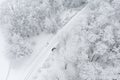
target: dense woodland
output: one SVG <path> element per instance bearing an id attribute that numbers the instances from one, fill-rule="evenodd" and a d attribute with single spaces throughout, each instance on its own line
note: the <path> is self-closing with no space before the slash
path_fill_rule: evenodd
<path id="1" fill-rule="evenodd" d="M 8 0 L 2 5 L 1 9 L 1 13 L 0 15 L 1 21 L 1 25 L 2 25 L 6 24 L 5 28 L 0 27 L 4 30 L 5 29 L 7 34 L 9 34 L 6 38 L 8 42 L 8 47 L 9 45 L 7 56 L 8 56 L 10 61 L 16 61 L 18 60 L 22 62 L 23 59 L 28 58 L 29 60 L 29 57 L 34 55 L 33 52 L 34 47 L 31 43 L 31 39 L 38 37 L 42 34 L 48 34 L 48 35 L 52 34 L 57 44 L 53 44 L 50 54 L 46 57 L 45 55 L 46 59 L 38 70 L 35 68 L 34 74 L 30 75 L 32 76 L 29 80 L 120 80 L 120 67 L 119 69 L 120 63 L 120 1 L 118 0 L 11 0 L 13 1 Z M 49 45 L 51 46 L 48 41 L 47 46 L 48 44 L 48 49 L 44 49 L 49 51 Z M 62 15 L 68 13 L 66 14 L 71 16 Z M 58 38 L 57 40 L 55 39 Z"/>
<path id="2" fill-rule="evenodd" d="M 69 11 L 76 11 L 76 12 L 84 6 L 87 1 L 83 0 L 6 0 L 2 6 L 1 9 L 1 24 L 4 25 L 5 23 L 5 28 L 7 31 L 8 42 L 10 45 L 10 52 L 7 53 L 10 53 L 6 55 L 8 55 L 14 59 L 15 58 L 21 57 L 28 56 L 32 54 L 32 48 L 30 44 L 27 40 L 35 37 L 40 35 L 42 33 L 52 34 L 56 34 L 58 30 L 62 28 L 65 23 L 64 22 L 63 23 L 64 19 L 62 19 L 62 14 L 65 13 L 72 13 Z M 67 23 L 69 20 L 69 19 L 65 22 Z M 70 17 L 69 16 L 65 18 L 65 19 Z"/>

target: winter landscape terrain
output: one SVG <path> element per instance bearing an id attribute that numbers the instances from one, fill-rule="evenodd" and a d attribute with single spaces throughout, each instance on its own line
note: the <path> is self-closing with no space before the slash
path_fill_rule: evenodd
<path id="1" fill-rule="evenodd" d="M 120 0 L 0 0 L 0 80 L 120 80 L 120 18 Z"/>

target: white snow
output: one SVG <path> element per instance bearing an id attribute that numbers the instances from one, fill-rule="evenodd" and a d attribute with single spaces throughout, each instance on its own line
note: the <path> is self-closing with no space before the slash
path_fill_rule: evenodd
<path id="1" fill-rule="evenodd" d="M 9 62 L 8 61 L 5 57 L 5 52 L 6 44 L 5 40 L 6 41 L 2 31 L 0 28 L 0 80 L 5 80 L 5 78 L 6 78 L 9 66 Z M 1 26 L 0 25 L 0 27 L 1 27 Z"/>
<path id="2" fill-rule="evenodd" d="M 119 3 L 119 0 L 113 0 L 113 3 L 108 0 L 92 0 L 94 1 L 89 0 L 89 3 L 72 18 L 67 24 L 54 35 L 50 34 L 40 34 L 42 35 L 36 37 L 29 40 L 33 46 L 33 51 L 34 55 L 33 55 L 25 62 L 23 64 L 20 68 L 12 68 L 10 69 L 10 73 L 7 80 L 120 80 L 120 76 L 119 78 L 120 72 L 120 67 L 119 69 L 120 63 L 120 39 L 119 35 L 120 29 L 119 24 L 120 26 L 119 13 L 119 9 L 114 5 L 112 4 L 118 1 Z M 1 30 L 0 31 L 0 65 L 0 80 L 6 80 L 6 77 L 9 70 L 10 64 L 4 56 L 4 55 L 6 48 L 6 44 L 5 39 Z M 76 13 L 76 12 L 72 14 L 64 14 L 60 16 L 63 18 L 63 23 L 66 16 L 66 15 L 71 16 Z M 55 48 L 55 50 L 51 49 Z"/>

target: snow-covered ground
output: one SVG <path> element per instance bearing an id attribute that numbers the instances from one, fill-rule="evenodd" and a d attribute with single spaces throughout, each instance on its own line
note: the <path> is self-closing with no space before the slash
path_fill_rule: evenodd
<path id="1" fill-rule="evenodd" d="M 0 30 L 0 80 L 5 80 L 5 78 L 6 78 L 9 66 L 9 63 L 5 56 L 5 52 L 6 44 L 5 36 L 4 38 L 3 33 L 1 29 Z"/>
<path id="2" fill-rule="evenodd" d="M 33 53 L 28 59 L 24 60 L 20 59 L 21 61 L 25 61 L 20 63 L 16 61 L 16 63 L 12 64 L 12 68 L 9 60 L 9 63 L 3 54 L 6 53 L 6 48 L 7 48 L 6 44 L 6 39 L 3 34 L 1 29 L 0 36 L 0 67 L 0 80 L 120 80 L 120 26 L 120 9 L 119 4 L 120 6 L 120 1 L 118 0 L 88 0 L 88 2 L 77 14 L 77 11 L 74 12 L 74 10 L 70 13 L 69 11 L 62 14 L 61 13 L 61 17 L 63 24 L 65 24 L 62 28 L 58 30 L 58 32 L 53 34 L 49 34 L 41 33 L 39 36 L 28 39 L 26 39 L 26 43 L 31 44 L 32 46 Z M 79 0 L 74 1 L 79 2 Z M 73 1 L 75 0 L 70 0 Z"/>

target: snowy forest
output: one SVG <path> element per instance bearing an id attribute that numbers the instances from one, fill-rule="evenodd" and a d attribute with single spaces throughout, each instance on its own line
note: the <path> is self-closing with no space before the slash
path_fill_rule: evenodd
<path id="1" fill-rule="evenodd" d="M 120 17 L 120 0 L 3 0 L 0 4 L 0 46 L 0 80 L 120 80 Z"/>

